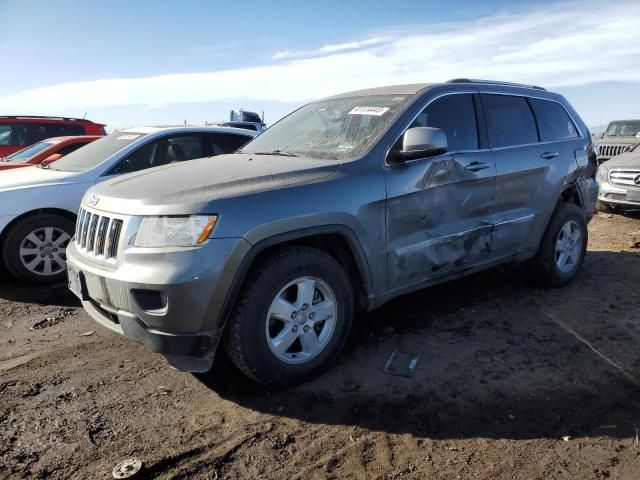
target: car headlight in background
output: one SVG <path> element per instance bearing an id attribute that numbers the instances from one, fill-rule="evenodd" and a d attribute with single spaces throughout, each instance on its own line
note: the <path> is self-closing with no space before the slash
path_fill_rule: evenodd
<path id="1" fill-rule="evenodd" d="M 598 168 L 596 175 L 596 181 L 599 183 L 604 183 L 608 181 L 608 170 L 603 166 L 605 165 L 600 165 Z"/>
<path id="2" fill-rule="evenodd" d="M 149 247 L 196 246 L 205 242 L 211 233 L 216 224 L 218 216 L 214 215 L 192 215 L 190 216 L 154 216 L 144 217 L 134 240 L 134 245 L 138 247 Z"/>

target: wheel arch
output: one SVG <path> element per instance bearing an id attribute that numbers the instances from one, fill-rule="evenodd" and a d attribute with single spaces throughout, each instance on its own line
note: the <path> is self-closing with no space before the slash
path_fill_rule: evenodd
<path id="1" fill-rule="evenodd" d="M 231 313 L 234 304 L 252 268 L 265 258 L 279 250 L 293 246 L 302 245 L 320 249 L 333 257 L 344 267 L 354 289 L 354 297 L 356 301 L 356 311 L 366 311 L 372 307 L 372 301 L 371 272 L 363 249 L 354 232 L 349 228 L 343 225 L 330 225 L 326 226 L 311 227 L 279 234 L 265 238 L 253 245 L 242 260 L 227 294 L 221 313 L 219 329 L 223 329 Z"/>
<path id="2" fill-rule="evenodd" d="M 6 236 L 18 223 L 26 218 L 32 217 L 43 214 L 52 214 L 61 216 L 73 222 L 76 222 L 76 214 L 67 210 L 58 208 L 42 208 L 29 211 L 22 214 L 10 221 L 0 233 L 0 250 L 4 243 Z"/>

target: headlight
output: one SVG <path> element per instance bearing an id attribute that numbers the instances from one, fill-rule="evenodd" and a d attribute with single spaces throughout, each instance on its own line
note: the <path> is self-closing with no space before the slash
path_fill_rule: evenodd
<path id="1" fill-rule="evenodd" d="M 599 183 L 604 183 L 608 181 L 608 170 L 603 166 L 605 165 L 600 165 L 598 168 L 596 176 L 596 181 Z"/>
<path id="2" fill-rule="evenodd" d="M 154 216 L 144 217 L 134 240 L 134 245 L 138 247 L 160 247 L 183 246 L 195 246 L 201 244 L 206 241 L 215 226 L 218 217 L 215 215 L 194 215 L 190 216 Z"/>

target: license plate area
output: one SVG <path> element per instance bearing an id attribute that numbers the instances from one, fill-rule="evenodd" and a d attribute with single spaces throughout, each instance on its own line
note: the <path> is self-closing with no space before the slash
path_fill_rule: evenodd
<path id="1" fill-rule="evenodd" d="M 88 296 L 85 279 L 83 272 L 75 269 L 71 265 L 67 264 L 68 280 L 68 286 L 72 293 L 73 293 L 83 301 L 88 301 Z"/>
<path id="2" fill-rule="evenodd" d="M 640 202 L 640 190 L 628 190 L 627 193 L 627 200 L 629 201 L 636 202 Z"/>

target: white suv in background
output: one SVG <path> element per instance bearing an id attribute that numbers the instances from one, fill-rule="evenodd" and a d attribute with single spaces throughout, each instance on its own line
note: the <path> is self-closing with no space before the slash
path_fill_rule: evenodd
<path id="1" fill-rule="evenodd" d="M 83 195 L 92 185 L 116 176 L 182 161 L 234 152 L 256 136 L 258 132 L 234 128 L 214 127 L 140 127 L 114 133 L 85 146 L 52 164 L 0 172 L 0 256 L 10 273 L 20 280 L 39 283 L 62 280 L 66 274 L 66 247 L 73 234 L 76 216 Z"/>

